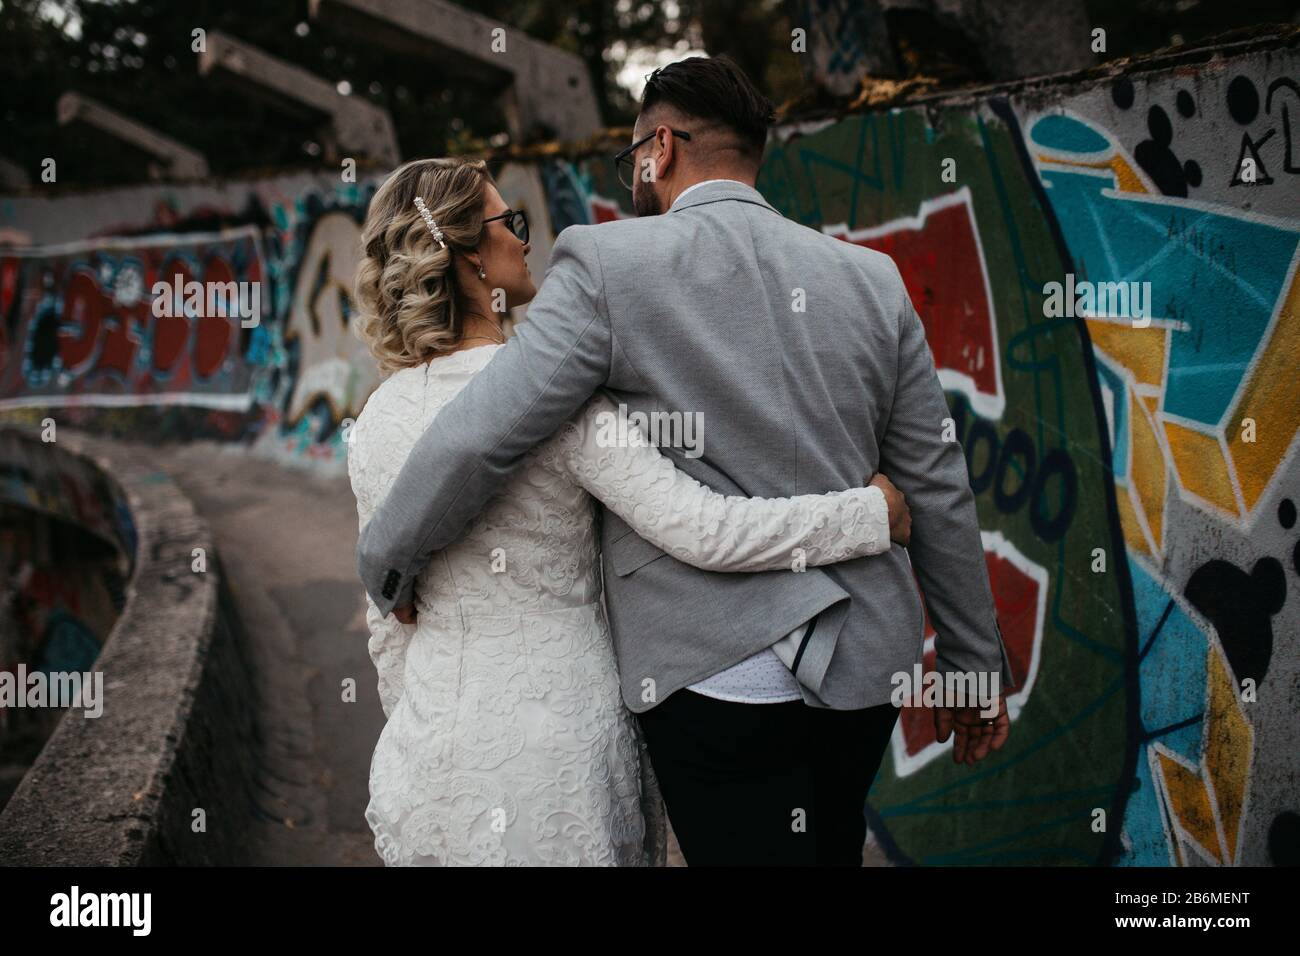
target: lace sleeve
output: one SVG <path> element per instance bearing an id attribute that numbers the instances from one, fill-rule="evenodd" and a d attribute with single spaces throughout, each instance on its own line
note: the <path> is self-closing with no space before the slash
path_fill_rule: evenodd
<path id="1" fill-rule="evenodd" d="M 417 629 L 417 625 L 404 625 L 392 615 L 384 615 L 366 594 L 366 621 L 369 632 L 367 644 L 369 655 L 376 669 L 378 680 L 377 689 L 384 715 L 389 719 L 403 693 L 406 654 L 410 641 Z"/>
<path id="2" fill-rule="evenodd" d="M 882 491 L 876 487 L 861 487 L 819 495 L 806 495 L 784 498 L 753 498 L 721 495 L 687 475 L 633 427 L 627 429 L 627 442 L 616 443 L 615 405 L 600 393 L 559 430 L 548 451 L 553 466 L 563 470 L 630 525 L 639 535 L 679 560 L 705 570 L 739 572 L 791 569 L 802 556 L 804 565 L 815 566 L 883 552 L 890 548 L 888 510 Z"/>

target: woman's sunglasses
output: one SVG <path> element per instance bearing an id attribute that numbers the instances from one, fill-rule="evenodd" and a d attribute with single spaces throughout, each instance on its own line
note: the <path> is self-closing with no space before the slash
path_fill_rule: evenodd
<path id="1" fill-rule="evenodd" d="M 506 213 L 483 220 L 484 224 L 497 220 L 505 220 L 507 226 L 520 241 L 526 244 L 529 239 L 529 228 L 525 211 L 508 210 Z"/>

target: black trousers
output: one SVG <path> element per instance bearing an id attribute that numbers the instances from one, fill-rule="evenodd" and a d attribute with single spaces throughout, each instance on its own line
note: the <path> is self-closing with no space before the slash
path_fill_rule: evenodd
<path id="1" fill-rule="evenodd" d="M 864 809 L 867 793 L 878 770 L 900 711 L 891 704 L 848 712 L 811 707 L 800 701 L 764 704 L 728 702 L 682 689 L 638 717 L 676 838 L 688 865 L 861 865 L 866 826 Z"/>

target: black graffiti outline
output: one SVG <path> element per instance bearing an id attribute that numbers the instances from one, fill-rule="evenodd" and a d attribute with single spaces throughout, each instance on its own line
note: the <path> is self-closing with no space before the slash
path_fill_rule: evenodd
<path id="1" fill-rule="evenodd" d="M 1300 166 L 1291 164 L 1292 146 L 1291 129 L 1287 105 L 1283 101 L 1281 108 L 1284 147 L 1283 162 L 1283 170 L 1290 174 L 1300 173 Z M 1300 86 L 1286 77 L 1278 77 L 1269 86 L 1265 98 L 1264 113 L 1271 116 L 1271 105 L 1274 94 L 1280 89 L 1290 89 L 1300 101 Z M 1274 132 L 1270 128 L 1270 135 Z"/>
<path id="2" fill-rule="evenodd" d="M 1139 638 L 1134 584 L 1128 560 L 1115 560 L 1111 572 L 1115 575 L 1125 646 L 1124 694 L 1126 711 L 1125 750 L 1108 814 L 1110 820 L 1123 821 L 1131 791 L 1136 785 L 1140 743 L 1141 690 L 1137 670 Z M 1036 165 L 1028 150 L 1025 133 L 1007 95 L 988 99 L 989 109 L 1006 127 L 1025 182 L 1033 194 L 1036 206 L 1043 216 L 1059 261 L 1067 266 L 1073 262 L 1062 228 L 1039 177 Z M 1114 456 L 1097 367 L 1097 360 L 1084 319 L 1077 316 L 1073 321 L 1079 338 L 1087 388 L 1098 438 L 1098 455 L 1106 471 L 1113 474 Z M 1114 480 L 1101 481 L 1108 551 L 1117 555 L 1126 554 Z M 1121 839 L 1122 825 L 1107 827 L 1097 861 L 1099 865 L 1112 865 L 1124 851 Z"/>

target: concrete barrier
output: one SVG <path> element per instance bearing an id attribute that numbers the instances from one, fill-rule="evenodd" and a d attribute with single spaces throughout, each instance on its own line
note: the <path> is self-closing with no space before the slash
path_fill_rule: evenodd
<path id="1" fill-rule="evenodd" d="M 108 138 L 136 149 L 155 160 L 150 169 L 151 178 L 179 180 L 206 178 L 209 174 L 209 168 L 203 155 L 159 131 L 135 120 L 87 96 L 70 91 L 64 93 L 57 102 L 57 118 L 61 126 L 79 123 L 102 134 Z"/>
<path id="2" fill-rule="evenodd" d="M 103 712 L 95 719 L 70 708 L 0 815 L 0 865 L 97 865 L 222 864 L 236 861 L 252 812 L 252 775 L 256 740 L 254 686 L 248 653 L 208 528 L 181 491 L 137 453 L 123 451 L 108 442 L 60 431 L 57 448 L 48 445 L 50 454 L 74 454 L 90 459 L 119 486 L 129 504 L 137 536 L 133 571 L 122 612 L 94 668 L 104 675 Z M 194 571 L 199 548 L 207 568 Z"/>

